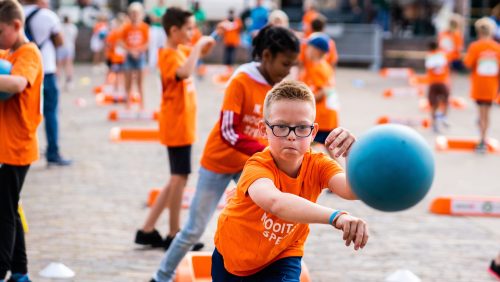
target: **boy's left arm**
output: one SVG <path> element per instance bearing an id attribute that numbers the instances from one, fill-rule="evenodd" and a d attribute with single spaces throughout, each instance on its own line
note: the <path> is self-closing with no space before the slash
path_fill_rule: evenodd
<path id="1" fill-rule="evenodd" d="M 26 88 L 28 84 L 28 80 L 25 77 L 17 75 L 0 75 L 0 92 L 2 92 L 14 95 L 18 93 L 20 93 Z"/>
<path id="2" fill-rule="evenodd" d="M 352 146 L 356 139 L 349 131 L 341 127 L 338 127 L 331 132 L 328 136 L 325 141 L 325 145 L 327 150 L 334 151 L 336 150 L 335 157 L 337 158 L 343 155 L 346 159 L 346 163 L 348 160 L 348 154 Z M 328 182 L 328 186 L 329 190 L 343 198 L 349 200 L 356 200 L 357 196 L 353 192 L 349 184 L 345 173 L 336 173 Z"/>

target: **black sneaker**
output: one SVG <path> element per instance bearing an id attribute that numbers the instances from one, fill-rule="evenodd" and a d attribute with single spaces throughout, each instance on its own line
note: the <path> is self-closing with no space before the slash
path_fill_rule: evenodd
<path id="1" fill-rule="evenodd" d="M 8 282 L 32 282 L 27 275 L 23 275 L 22 277 L 15 277 L 15 274 L 11 276 L 7 281 Z"/>
<path id="2" fill-rule="evenodd" d="M 145 232 L 141 230 L 138 230 L 136 234 L 135 241 L 133 241 L 137 244 L 142 245 L 148 245 L 154 248 L 162 247 L 164 243 L 162 238 L 158 231 L 156 229 L 150 232 Z"/>
<path id="3" fill-rule="evenodd" d="M 175 237 L 175 235 L 173 236 L 168 236 L 168 234 L 163 243 L 163 246 L 165 250 L 169 250 L 168 249 Z M 192 248 L 192 251 L 197 251 L 201 250 L 204 246 L 204 243 L 198 242 L 199 243 L 195 243 Z"/>
<path id="4" fill-rule="evenodd" d="M 72 164 L 73 163 L 72 160 L 62 158 L 60 155 L 59 157 L 52 159 L 47 159 L 47 165 L 50 166 L 68 166 Z"/>
<path id="5" fill-rule="evenodd" d="M 149 282 L 158 282 L 156 280 L 152 278 Z"/>
<path id="6" fill-rule="evenodd" d="M 490 266 L 488 270 L 489 273 L 499 281 L 500 281 L 500 265 L 496 265 L 495 262 L 495 260 L 492 260 Z"/>

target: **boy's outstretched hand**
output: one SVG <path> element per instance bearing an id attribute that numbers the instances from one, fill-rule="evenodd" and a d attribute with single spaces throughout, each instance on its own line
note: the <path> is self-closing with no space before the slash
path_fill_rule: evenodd
<path id="1" fill-rule="evenodd" d="M 202 55 L 205 55 L 209 53 L 215 45 L 216 42 L 214 38 L 210 36 L 203 36 L 199 38 L 196 44 L 197 45 L 199 46 Z"/>
<path id="2" fill-rule="evenodd" d="M 359 218 L 352 216 L 348 214 L 341 214 L 336 221 L 334 227 L 343 231 L 343 238 L 346 242 L 346 246 L 350 246 L 351 242 L 355 243 L 354 244 L 354 249 L 358 250 L 366 245 L 369 237 L 367 223 L 363 220 Z"/>
<path id="3" fill-rule="evenodd" d="M 335 158 L 342 156 L 347 157 L 352 145 L 356 140 L 355 136 L 350 133 L 347 129 L 340 127 L 333 129 L 327 137 L 325 141 L 325 145 L 327 149 L 332 151 L 339 148 L 335 154 Z"/>

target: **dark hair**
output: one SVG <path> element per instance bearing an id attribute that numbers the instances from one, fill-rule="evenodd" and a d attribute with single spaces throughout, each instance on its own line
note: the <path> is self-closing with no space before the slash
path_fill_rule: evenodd
<path id="1" fill-rule="evenodd" d="M 311 22 L 311 28 L 313 32 L 322 32 L 324 29 L 326 25 L 327 21 L 326 17 L 320 14 Z"/>
<path id="2" fill-rule="evenodd" d="M 275 26 L 267 25 L 259 31 L 259 32 L 252 42 L 253 49 L 252 56 L 254 60 L 260 60 L 262 56 L 264 50 L 268 49 L 274 57 L 278 53 L 289 51 L 291 51 L 295 53 L 299 53 L 300 44 L 299 40 L 293 32 L 286 28 Z"/>
<path id="3" fill-rule="evenodd" d="M 438 47 L 438 45 L 436 41 L 434 40 L 433 40 L 429 42 L 428 45 L 428 49 L 431 50 L 436 50 Z"/>
<path id="4" fill-rule="evenodd" d="M 167 34 L 168 35 L 169 35 L 171 27 L 175 26 L 176 27 L 180 28 L 186 23 L 188 18 L 194 15 L 193 14 L 192 12 L 175 7 L 172 7 L 167 9 L 166 13 L 163 15 L 162 20 L 162 24 L 164 29 Z"/>
<path id="5" fill-rule="evenodd" d="M 10 23 L 15 20 L 19 20 L 24 23 L 25 18 L 24 17 L 24 13 L 22 7 L 17 0 L 0 0 L 0 22 L 6 23 Z"/>

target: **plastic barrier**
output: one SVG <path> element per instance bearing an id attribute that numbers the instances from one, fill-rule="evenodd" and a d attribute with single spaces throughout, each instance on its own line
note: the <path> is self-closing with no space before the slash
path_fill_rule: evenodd
<path id="1" fill-rule="evenodd" d="M 442 196 L 434 199 L 430 206 L 430 211 L 436 214 L 460 216 L 483 216 L 500 217 L 500 197 L 463 196 Z"/>
<path id="2" fill-rule="evenodd" d="M 441 151 L 459 150 L 464 151 L 474 151 L 476 147 L 479 143 L 479 139 L 476 137 L 452 137 L 438 136 L 436 139 L 436 150 Z M 499 143 L 496 139 L 489 138 L 486 142 L 487 148 L 489 153 L 496 153 L 500 152 L 500 148 Z"/>
<path id="3" fill-rule="evenodd" d="M 159 130 L 156 128 L 149 128 L 151 129 L 143 128 L 127 128 L 113 127 L 110 132 L 110 137 L 111 141 L 117 142 L 124 141 L 154 141 L 159 142 Z"/>

